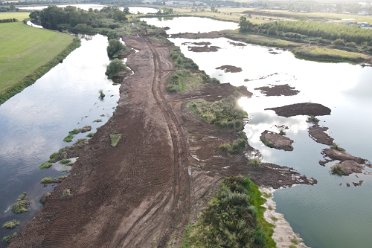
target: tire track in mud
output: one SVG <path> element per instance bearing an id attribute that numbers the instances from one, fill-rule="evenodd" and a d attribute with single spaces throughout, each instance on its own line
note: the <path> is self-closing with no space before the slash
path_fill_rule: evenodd
<path id="1" fill-rule="evenodd" d="M 168 68 L 163 70 L 162 65 L 162 61 L 156 47 L 147 39 L 146 44 L 151 52 L 154 66 L 154 75 L 152 81 L 151 88 L 152 94 L 166 121 L 172 143 L 173 157 L 173 175 L 172 192 L 167 194 L 167 196 L 159 195 L 141 216 L 140 215 L 124 236 L 120 239 L 118 247 L 134 247 L 138 246 L 136 237 L 141 232 L 146 230 L 147 234 L 143 239 L 151 238 L 160 226 L 147 224 L 150 223 L 163 222 L 165 225 L 165 230 L 162 230 L 162 234 L 157 242 L 157 247 L 165 247 L 172 233 L 187 223 L 191 207 L 190 196 L 191 192 L 190 185 L 190 179 L 188 173 L 188 144 L 181 126 L 172 108 L 168 103 L 164 95 L 162 86 L 169 73 L 173 71 Z M 170 67 L 174 67 L 166 57 L 163 61 Z M 166 220 L 156 218 L 163 217 L 166 212 L 168 216 Z"/>

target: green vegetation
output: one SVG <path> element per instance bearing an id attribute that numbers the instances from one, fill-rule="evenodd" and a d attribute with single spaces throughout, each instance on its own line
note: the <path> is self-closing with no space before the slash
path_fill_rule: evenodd
<path id="1" fill-rule="evenodd" d="M 337 175 L 339 176 L 343 176 L 350 175 L 338 164 L 337 164 L 331 167 L 331 174 Z"/>
<path id="2" fill-rule="evenodd" d="M 67 197 L 71 197 L 72 195 L 71 189 L 70 189 L 66 188 L 68 189 L 64 189 L 62 193 L 62 197 L 64 198 Z"/>
<path id="3" fill-rule="evenodd" d="M 50 184 L 59 183 L 60 181 L 60 179 L 59 178 L 45 177 L 41 179 L 41 184 L 45 184 L 43 185 Z"/>
<path id="4" fill-rule="evenodd" d="M 333 49 L 324 47 L 314 46 L 304 46 L 293 49 L 293 52 L 297 58 L 309 59 L 314 61 L 335 62 L 340 62 L 347 61 L 357 63 L 365 61 L 368 59 L 368 56 L 361 53 L 353 52 L 346 51 L 338 49 Z"/>
<path id="5" fill-rule="evenodd" d="M 12 229 L 19 225 L 20 223 L 20 221 L 14 219 L 9 221 L 8 221 L 4 223 L 2 227 L 6 229 Z"/>
<path id="6" fill-rule="evenodd" d="M 197 70 L 199 69 L 197 65 L 190 59 L 185 57 L 182 53 L 179 48 L 174 48 L 171 52 L 171 54 L 170 55 L 175 64 L 178 70 L 179 69 L 193 70 Z"/>
<path id="7" fill-rule="evenodd" d="M 6 101 L 6 100 L 34 82 L 51 68 L 62 61 L 72 50 L 79 46 L 80 41 L 69 35 L 41 29 L 32 28 L 20 22 L 14 23 L 5 23 L 0 25 L 0 33 L 5 35 L 1 37 L 0 42 L 0 104 Z"/>
<path id="8" fill-rule="evenodd" d="M 46 169 L 50 168 L 53 164 L 48 161 L 46 162 L 45 162 L 39 165 L 39 168 L 42 169 Z"/>
<path id="9" fill-rule="evenodd" d="M 99 99 L 102 101 L 105 97 L 105 93 L 104 95 L 103 90 L 99 90 Z"/>
<path id="10" fill-rule="evenodd" d="M 120 60 L 119 59 L 115 59 L 110 62 L 110 63 L 107 67 L 105 74 L 107 75 L 109 79 L 114 79 L 120 77 L 120 74 L 126 71 L 127 69 L 127 68 L 124 63 Z"/>
<path id="11" fill-rule="evenodd" d="M 15 236 L 16 238 L 17 232 L 15 232 L 9 235 L 5 236 L 2 238 L 3 242 L 8 243 L 10 243 L 11 239 L 12 240 Z"/>
<path id="12" fill-rule="evenodd" d="M 186 92 L 192 90 L 197 89 L 205 82 L 205 78 L 202 73 L 198 72 L 192 72 L 189 70 L 177 70 L 177 72 L 173 73 L 171 77 L 168 79 L 166 88 L 168 92 L 174 93 L 175 92 Z"/>
<path id="13" fill-rule="evenodd" d="M 260 166 L 262 162 L 261 161 L 261 160 L 257 158 L 252 158 L 254 159 L 249 159 L 248 164 L 252 166 Z"/>
<path id="14" fill-rule="evenodd" d="M 122 138 L 122 134 L 114 133 L 116 134 L 110 134 L 111 145 L 112 147 L 116 147 L 121 139 Z"/>
<path id="15" fill-rule="evenodd" d="M 109 42 L 109 44 L 107 48 L 107 52 L 108 56 L 110 59 L 119 58 L 123 56 L 127 51 L 128 53 L 128 48 L 122 44 L 119 40 L 115 39 L 110 39 Z"/>
<path id="16" fill-rule="evenodd" d="M 315 124 L 318 124 L 320 120 L 315 116 L 310 116 L 307 118 L 307 122 Z"/>
<path id="17" fill-rule="evenodd" d="M 64 165 L 68 165 L 71 164 L 71 160 L 69 159 L 63 159 L 59 161 L 60 163 Z"/>
<path id="18" fill-rule="evenodd" d="M 231 177 L 224 179 L 215 197 L 210 200 L 207 208 L 196 222 L 188 227 L 186 231 L 182 246 L 184 248 L 223 247 L 236 248 L 245 247 L 260 248 L 258 247 L 271 248 L 275 248 L 275 243 L 271 237 L 273 232 L 273 226 L 265 221 L 263 214 L 266 209 L 262 206 L 265 201 L 261 196 L 259 189 L 252 181 L 247 178 L 239 177 Z"/>
<path id="19" fill-rule="evenodd" d="M 86 137 L 91 138 L 93 137 L 95 133 L 93 132 L 89 133 L 88 133 Z"/>
<path id="20" fill-rule="evenodd" d="M 29 18 L 29 13 L 27 12 L 1 12 L 0 15 L 0 20 L 9 19 L 13 19 L 13 18 L 18 20 L 19 21 L 23 21 L 25 19 Z"/>
<path id="21" fill-rule="evenodd" d="M 345 152 L 345 149 L 339 146 L 338 144 L 334 143 L 331 145 L 332 150 L 333 149 L 341 152 Z"/>
<path id="22" fill-rule="evenodd" d="M 24 192 L 20 194 L 16 201 L 11 207 L 11 211 L 15 214 L 19 214 L 24 213 L 28 211 L 28 208 L 30 204 L 28 199 L 27 198 L 27 193 Z"/>
<path id="23" fill-rule="evenodd" d="M 62 140 L 69 143 L 72 142 L 72 141 L 74 137 L 75 136 L 71 134 L 67 134 L 69 135 L 67 136 Z"/>
<path id="24" fill-rule="evenodd" d="M 238 130 L 242 130 L 244 126 L 244 121 L 247 117 L 247 113 L 238 107 L 233 97 L 229 98 L 225 98 L 221 100 L 214 102 L 210 102 L 200 99 L 192 101 L 188 103 L 188 108 L 195 114 L 207 122 L 223 128 L 232 128 Z"/>
<path id="25" fill-rule="evenodd" d="M 230 154 L 241 154 L 246 148 L 248 144 L 247 138 L 244 132 L 240 132 L 239 134 L 239 138 L 238 138 L 231 143 L 225 143 L 220 145 L 219 148 L 221 150 Z"/>

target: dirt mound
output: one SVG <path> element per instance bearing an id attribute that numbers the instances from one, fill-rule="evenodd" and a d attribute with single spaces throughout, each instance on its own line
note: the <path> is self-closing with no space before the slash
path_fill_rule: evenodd
<path id="1" fill-rule="evenodd" d="M 293 140 L 289 139 L 289 138 L 277 133 L 272 132 L 267 130 L 266 130 L 261 134 L 260 138 L 261 140 L 266 146 L 277 149 L 282 150 L 288 151 L 292 151 L 293 149 L 293 145 L 292 147 Z"/>
<path id="2" fill-rule="evenodd" d="M 290 86 L 287 84 L 283 85 L 266 86 L 255 88 L 255 90 L 260 90 L 264 95 L 269 96 L 289 96 L 296 95 L 300 92 L 297 90 L 295 90 L 295 88 Z"/>
<path id="3" fill-rule="evenodd" d="M 296 103 L 298 104 L 294 104 L 273 108 L 268 108 L 264 110 L 274 110 L 277 115 L 285 117 L 289 117 L 299 115 L 320 116 L 324 115 L 328 115 L 331 113 L 331 109 L 327 107 L 320 104 L 314 103 Z"/>
<path id="4" fill-rule="evenodd" d="M 347 176 L 353 173 L 362 173 L 364 166 L 352 160 L 346 160 L 342 162 L 333 166 L 332 166 L 331 170 L 333 174 L 336 174 L 342 176 Z M 360 186 L 358 185 L 353 185 L 356 186 Z"/>
<path id="5" fill-rule="evenodd" d="M 226 72 L 231 73 L 235 73 L 240 72 L 243 70 L 239 67 L 237 67 L 230 65 L 223 65 L 221 66 L 216 68 L 216 69 L 223 70 Z"/>
<path id="6" fill-rule="evenodd" d="M 215 46 L 203 45 L 205 46 L 188 46 L 188 50 L 194 52 L 217 52 L 220 48 L 221 47 Z"/>
<path id="7" fill-rule="evenodd" d="M 309 126 L 308 132 L 309 130 L 309 135 L 312 139 L 318 143 L 324 144 L 327 145 L 332 145 L 334 140 L 333 138 L 329 136 L 326 132 L 329 129 L 326 127 L 321 127 L 318 125 L 314 125 L 310 127 Z"/>

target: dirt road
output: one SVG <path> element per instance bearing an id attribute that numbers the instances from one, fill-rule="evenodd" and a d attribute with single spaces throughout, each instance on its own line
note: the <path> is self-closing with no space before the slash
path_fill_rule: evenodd
<path id="1" fill-rule="evenodd" d="M 171 235 L 187 222 L 190 210 L 190 182 L 188 172 L 187 140 L 173 110 L 164 97 L 164 82 L 174 66 L 169 59 L 169 47 L 152 44 L 148 39 L 131 37 L 124 40 L 128 45 L 140 51 L 128 57 L 128 65 L 134 72 L 121 87 L 121 97 L 117 110 L 109 122 L 99 130 L 89 144 L 83 150 L 69 177 L 58 186 L 47 201 L 42 211 L 22 229 L 21 233 L 9 247 L 163 247 L 169 240 Z M 122 140 L 116 148 L 110 146 L 109 135 L 114 132 L 123 134 Z M 74 196 L 62 198 L 63 189 L 70 189 Z"/>
<path id="2" fill-rule="evenodd" d="M 196 92 L 169 95 L 165 93 L 166 80 L 174 68 L 169 54 L 174 45 L 140 37 L 124 37 L 126 44 L 139 51 L 128 56 L 127 64 L 135 73 L 125 79 L 120 89 L 120 99 L 116 111 L 107 124 L 101 127 L 87 145 L 79 147 L 72 152 L 79 157 L 68 177 L 59 184 L 47 199 L 44 208 L 28 223 L 24 226 L 19 234 L 11 243 L 9 247 L 93 247 L 179 247 L 185 226 L 199 213 L 215 190 L 221 177 L 232 175 L 249 175 L 257 184 L 275 187 L 275 188 L 296 183 L 315 183 L 301 176 L 290 168 L 264 163 L 259 166 L 251 166 L 244 155 L 223 156 L 218 148 L 222 143 L 230 142 L 238 137 L 236 130 L 222 129 L 204 122 L 189 112 L 185 105 L 190 99 L 201 98 L 212 101 L 234 94 L 237 90 L 229 84 L 206 84 Z M 122 134 L 122 138 L 117 147 L 110 147 L 110 136 L 113 132 Z M 67 197 L 62 193 L 68 188 L 73 195 Z"/>

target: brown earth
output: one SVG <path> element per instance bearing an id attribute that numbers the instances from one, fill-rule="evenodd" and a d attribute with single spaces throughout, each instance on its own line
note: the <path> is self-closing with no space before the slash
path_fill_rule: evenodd
<path id="1" fill-rule="evenodd" d="M 289 117 L 299 115 L 319 116 L 324 115 L 328 115 L 332 112 L 329 108 L 317 103 L 296 103 L 298 104 L 294 104 L 273 108 L 268 108 L 264 110 L 271 110 L 275 111 L 277 115 L 285 117 Z"/>
<path id="2" fill-rule="evenodd" d="M 218 69 L 226 71 L 224 72 L 235 73 L 240 72 L 243 70 L 239 67 L 238 67 L 230 65 L 222 65 L 222 66 L 215 68 Z"/>
<path id="3" fill-rule="evenodd" d="M 208 46 L 212 44 L 209 42 L 185 42 L 183 43 L 182 44 L 182 45 L 186 45 L 191 44 L 199 46 Z"/>
<path id="4" fill-rule="evenodd" d="M 328 145 L 332 145 L 334 140 L 333 138 L 329 136 L 326 132 L 329 129 L 326 127 L 320 127 L 320 126 L 316 124 L 308 128 L 309 135 L 312 139 L 318 143 Z"/>
<path id="5" fill-rule="evenodd" d="M 216 52 L 221 48 L 217 46 L 213 46 L 206 45 L 202 46 L 188 46 L 188 50 L 194 52 Z"/>
<path id="6" fill-rule="evenodd" d="M 294 150 L 293 149 L 293 145 L 292 147 L 293 140 L 278 133 L 271 132 L 271 131 L 266 130 L 261 134 L 260 138 L 263 143 L 267 146 L 273 148 L 281 150 L 290 151 Z"/>
<path id="7" fill-rule="evenodd" d="M 129 55 L 127 63 L 134 73 L 125 79 L 120 88 L 120 99 L 115 113 L 106 125 L 102 126 L 88 143 L 78 145 L 72 153 L 80 158 L 75 163 L 68 177 L 60 183 L 46 199 L 44 207 L 30 222 L 25 225 L 9 247 L 161 247 L 170 246 L 179 248 L 185 226 L 205 204 L 223 176 L 236 175 L 248 175 L 258 184 L 276 188 L 299 183 L 316 183 L 316 181 L 302 176 L 290 168 L 264 163 L 258 166 L 249 165 L 248 159 L 244 155 L 222 156 L 218 148 L 220 144 L 236 139 L 238 135 L 234 130 L 221 129 L 206 123 L 192 115 L 185 107 L 188 100 L 198 97 L 208 100 L 215 100 L 232 92 L 232 86 L 227 85 L 209 84 L 197 92 L 180 95 L 166 95 L 164 87 L 167 78 L 174 68 L 169 55 L 173 45 L 161 43 L 142 37 L 125 37 L 124 41 L 129 46 L 140 51 Z M 122 134 L 122 139 L 115 148 L 110 145 L 110 136 L 113 132 Z M 66 188 L 71 191 L 71 196 L 63 197 L 63 192 Z"/>
<path id="8" fill-rule="evenodd" d="M 334 173 L 342 176 L 347 176 L 353 173 L 362 173 L 363 169 L 364 166 L 352 160 L 345 160 L 338 164 L 332 166 L 332 171 L 336 169 L 337 167 L 338 173 Z M 354 186 L 356 186 L 355 184 Z"/>
<path id="9" fill-rule="evenodd" d="M 283 85 L 278 85 L 266 86 L 255 88 L 255 90 L 260 90 L 264 95 L 269 96 L 291 96 L 296 95 L 300 92 L 297 90 L 295 90 L 295 88 L 290 86 L 287 84 Z"/>
<path id="10" fill-rule="evenodd" d="M 334 161 L 345 161 L 349 160 L 354 161 L 360 164 L 366 164 L 368 161 L 365 159 L 358 157 L 356 157 L 344 151 L 342 151 L 332 148 L 327 148 L 322 151 L 322 155 L 323 155 L 327 162 Z"/>

